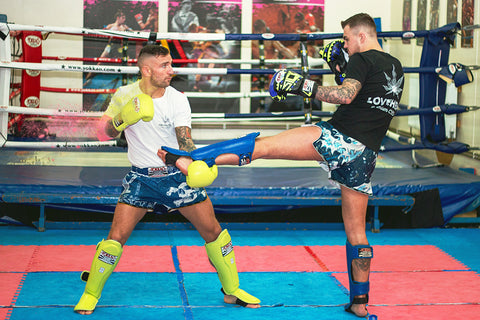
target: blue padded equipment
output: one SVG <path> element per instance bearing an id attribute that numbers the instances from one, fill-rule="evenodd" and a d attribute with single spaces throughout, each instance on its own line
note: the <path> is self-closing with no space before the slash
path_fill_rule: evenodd
<path id="1" fill-rule="evenodd" d="M 358 282 L 353 280 L 352 270 L 352 263 L 354 259 L 369 259 L 373 258 L 373 248 L 368 245 L 360 245 L 352 246 L 347 239 L 346 246 L 346 251 L 348 270 L 349 281 L 350 299 L 350 303 L 345 306 L 345 310 L 352 313 L 351 308 L 352 304 L 364 304 L 368 303 L 369 281 L 363 282 Z M 355 297 L 361 295 L 366 295 L 366 297 L 361 298 Z"/>
<path id="2" fill-rule="evenodd" d="M 200 160 L 206 162 L 209 167 L 214 166 L 216 157 L 222 154 L 235 154 L 239 156 L 239 166 L 245 165 L 250 163 L 252 159 L 252 155 L 255 144 L 255 138 L 261 133 L 257 132 L 253 132 L 239 138 L 223 141 L 199 148 L 189 152 L 168 147 L 162 145 L 162 149 L 168 152 L 176 155 L 190 157 L 194 160 Z"/>

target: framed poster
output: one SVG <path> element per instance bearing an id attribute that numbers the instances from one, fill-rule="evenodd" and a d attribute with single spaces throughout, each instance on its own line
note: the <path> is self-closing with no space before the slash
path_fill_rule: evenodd
<path id="1" fill-rule="evenodd" d="M 461 24 L 462 28 L 468 26 L 474 26 L 474 0 L 463 0 L 462 5 L 462 19 Z M 462 29 L 461 48 L 473 48 L 473 42 L 474 30 L 468 30 Z"/>
<path id="2" fill-rule="evenodd" d="M 439 1 L 441 0 L 430 0 L 430 21 L 429 28 L 430 30 L 435 29 L 439 27 Z"/>
<path id="3" fill-rule="evenodd" d="M 458 22 L 458 0 L 447 0 L 446 21 L 447 24 Z"/>
<path id="4" fill-rule="evenodd" d="M 418 0 L 417 11 L 417 30 L 425 30 L 426 28 L 427 7 L 427 0 Z M 417 45 L 418 45 L 422 46 L 423 44 L 424 39 L 425 38 L 421 37 L 417 39 Z"/>
<path id="5" fill-rule="evenodd" d="M 168 31 L 186 33 L 241 33 L 242 0 L 226 0 L 219 2 L 204 0 L 168 0 Z M 240 59 L 240 52 L 241 46 L 240 41 L 194 41 L 192 42 L 182 42 L 180 47 L 176 45 L 177 50 L 171 52 L 174 58 L 202 59 Z M 187 91 L 220 93 L 240 91 L 240 75 L 177 75 L 172 82 L 172 86 L 183 92 Z M 239 113 L 239 98 L 215 98 L 212 93 L 212 98 L 189 98 L 192 112 L 213 113 Z M 220 63 L 190 63 L 187 67 L 208 68 L 240 68 L 240 64 Z"/>
<path id="6" fill-rule="evenodd" d="M 324 23 L 325 11 L 324 0 L 293 0 L 288 2 L 280 0 L 253 0 L 252 21 L 252 33 L 271 33 L 275 34 L 294 33 L 305 33 L 320 32 L 324 31 Z M 299 57 L 300 41 L 262 41 L 263 49 L 259 41 L 252 41 L 252 58 L 257 60 L 260 56 L 264 56 L 266 60 L 271 59 L 294 59 Z M 286 102 L 273 102 L 269 97 L 264 101 L 261 99 L 252 99 L 252 112 L 260 112 L 267 111 L 271 112 L 286 111 L 297 111 L 303 109 L 303 98 L 296 96 L 288 96 Z M 252 87 L 252 91 L 267 91 L 271 76 L 267 77 L 260 75 L 253 76 Z M 323 45 L 323 41 L 310 41 L 305 44 L 309 56 L 319 58 L 319 49 Z M 288 65 L 277 65 L 266 66 L 267 68 L 284 68 Z M 322 104 L 318 101 L 315 101 L 314 109 L 320 109 Z M 311 78 L 321 83 L 321 76 Z"/>
<path id="7" fill-rule="evenodd" d="M 447 2 L 446 23 L 449 24 L 458 22 L 458 0 L 447 0 Z M 457 37 L 455 37 L 453 46 L 451 47 L 455 48 L 457 43 Z"/>
<path id="8" fill-rule="evenodd" d="M 411 31 L 411 17 L 412 11 L 411 4 L 412 0 L 404 0 L 403 5 L 402 25 L 402 31 Z M 410 39 L 404 39 L 401 41 L 405 44 L 409 44 L 411 42 Z"/>
<path id="9" fill-rule="evenodd" d="M 158 0 L 146 0 L 142 1 L 124 0 L 84 0 L 84 28 L 103 29 L 115 31 L 145 31 L 158 32 Z M 139 51 L 145 43 L 129 40 L 110 38 L 84 38 L 83 56 L 87 58 L 102 58 L 121 59 L 126 61 L 126 59 L 135 59 Z M 93 73 L 85 73 L 83 87 L 95 89 L 114 89 L 138 79 L 136 75 L 109 74 Z M 83 101 L 83 111 L 105 111 L 111 98 L 111 94 L 84 94 Z M 120 65 L 117 63 L 99 63 L 97 64 L 112 65 Z"/>

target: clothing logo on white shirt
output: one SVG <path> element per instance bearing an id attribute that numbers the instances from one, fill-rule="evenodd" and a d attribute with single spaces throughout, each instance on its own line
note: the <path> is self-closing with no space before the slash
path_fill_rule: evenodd
<path id="1" fill-rule="evenodd" d="M 173 125 L 173 121 L 166 116 L 162 114 L 160 122 L 159 121 L 158 126 L 163 128 L 168 127 L 174 126 Z"/>

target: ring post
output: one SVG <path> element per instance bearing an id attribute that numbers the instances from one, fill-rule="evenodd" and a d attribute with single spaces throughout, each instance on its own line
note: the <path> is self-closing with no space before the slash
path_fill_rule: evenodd
<path id="1" fill-rule="evenodd" d="M 308 53 L 307 48 L 305 44 L 306 40 L 306 35 L 305 33 L 305 38 L 301 37 L 302 41 L 300 43 L 301 66 L 302 68 L 302 77 L 307 78 L 309 74 L 308 57 Z M 312 116 L 311 99 L 309 98 L 304 98 L 304 106 L 303 104 L 305 119 L 305 124 L 311 124 L 312 122 Z"/>
<path id="2" fill-rule="evenodd" d="M 259 65 L 260 69 L 266 69 L 265 64 L 265 53 L 264 40 L 262 39 L 263 40 L 259 40 Z M 265 75 L 261 74 L 259 78 L 259 86 L 260 92 L 264 92 L 265 86 Z M 261 96 L 260 101 L 260 108 L 262 112 L 266 112 L 265 98 Z"/>
<path id="3" fill-rule="evenodd" d="M 11 60 L 10 38 L 10 34 L 9 29 L 7 25 L 7 16 L 1 13 L 0 18 L 0 31 L 5 37 L 0 38 L 0 60 L 10 62 Z M 0 106 L 9 106 L 9 92 L 10 86 L 11 68 L 0 68 Z M 8 112 L 0 112 L 0 145 L 4 145 L 7 139 L 8 127 Z"/>
<path id="4" fill-rule="evenodd" d="M 425 38 L 420 63 L 420 67 L 438 67 L 447 65 L 449 57 L 450 47 L 457 32 L 460 28 L 459 23 L 452 23 L 436 30 L 429 32 Z M 446 83 L 440 80 L 436 73 L 420 73 L 419 78 L 420 95 L 419 104 L 420 109 L 433 107 L 433 106 L 445 104 L 446 90 Z M 422 142 L 431 142 L 438 143 L 446 140 L 445 125 L 444 114 L 430 114 L 428 115 L 420 115 L 421 137 Z"/>

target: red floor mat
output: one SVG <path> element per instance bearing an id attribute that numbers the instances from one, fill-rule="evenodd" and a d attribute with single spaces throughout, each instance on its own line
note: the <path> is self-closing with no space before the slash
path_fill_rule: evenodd
<path id="1" fill-rule="evenodd" d="M 303 246 L 235 246 L 235 253 L 237 264 L 237 268 L 239 272 L 319 272 L 326 271 Z M 181 268 L 183 272 L 215 272 L 214 268 L 210 265 L 204 246 L 178 246 L 178 256 Z"/>
<path id="2" fill-rule="evenodd" d="M 371 271 L 432 271 L 455 270 L 469 270 L 465 266 L 441 250 L 434 246 L 428 245 L 417 245 L 413 246 L 405 245 L 400 245 L 396 246 L 373 246 L 374 250 L 374 256 L 371 266 Z M 329 271 L 338 272 L 347 272 L 345 246 L 311 246 L 310 248 L 325 265 Z"/>
<path id="3" fill-rule="evenodd" d="M 378 316 L 378 319 L 413 320 L 411 319 L 420 320 L 450 320 L 454 319 L 471 320 L 475 320 L 479 318 L 480 310 L 480 305 L 425 305 L 421 306 L 369 306 L 368 308 L 369 312 Z"/>
<path id="4" fill-rule="evenodd" d="M 9 309 L 1 308 L 0 311 L 0 319 L 9 319 L 9 315 L 7 318 L 7 316 L 12 310 L 13 309 Z"/>
<path id="5" fill-rule="evenodd" d="M 10 306 L 16 297 L 17 291 L 21 286 L 22 281 L 23 273 L 0 273 L 0 305 L 5 306 Z"/>
<path id="6" fill-rule="evenodd" d="M 298 246 L 239 246 L 235 248 L 238 271 L 243 272 L 267 271 L 272 272 L 320 272 L 324 271 L 341 272 L 346 272 L 345 248 L 341 246 L 312 246 L 308 247 Z M 81 271 L 89 268 L 95 251 L 95 246 L 50 246 L 0 246 L 0 255 L 2 259 L 0 263 L 0 271 L 7 272 L 65 271 Z M 432 271 L 455 270 L 468 270 L 465 266 L 434 246 L 374 246 L 374 258 L 372 262 L 372 271 Z M 123 272 L 175 272 L 170 246 L 126 246 L 116 271 Z M 209 263 L 203 246 L 178 246 L 178 256 L 181 268 L 185 272 L 215 272 Z"/>
<path id="7" fill-rule="evenodd" d="M 427 304 L 479 303 L 480 299 L 480 276 L 474 272 L 470 271 L 452 271 L 450 272 L 389 272 L 371 273 L 370 278 L 370 304 L 393 305 L 414 304 L 412 305 Z M 348 277 L 346 273 L 333 274 L 342 284 L 344 287 L 348 288 Z"/>
<path id="8" fill-rule="evenodd" d="M 14 272 L 71 271 L 81 271 L 90 269 L 91 264 L 95 253 L 95 246 L 89 246 L 59 245 L 57 246 L 50 245 L 46 246 L 0 246 L 0 254 L 3 260 L 0 264 L 0 271 Z M 125 246 L 121 259 L 115 271 L 120 272 L 175 272 L 170 246 Z"/>
<path id="9" fill-rule="evenodd" d="M 18 246 L 0 246 L 0 272 L 25 272 L 29 268 L 29 264 L 33 255 L 35 250 L 38 249 L 38 246 L 28 246 L 20 245 Z"/>
<path id="10" fill-rule="evenodd" d="M 251 247 L 245 246 L 243 247 L 235 247 L 235 253 L 237 261 L 237 267 L 240 272 L 270 271 L 275 272 L 319 272 L 323 271 L 342 272 L 347 272 L 345 246 L 312 246 L 308 247 L 296 246 L 257 246 Z M 372 262 L 372 271 L 432 271 L 455 270 L 469 270 L 465 266 L 436 247 L 429 245 L 425 246 L 374 246 L 374 258 Z M 181 246 L 177 248 L 181 267 L 184 272 L 215 272 L 209 263 L 203 246 Z"/>

